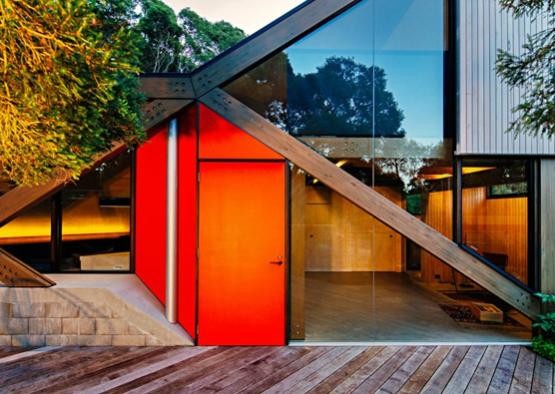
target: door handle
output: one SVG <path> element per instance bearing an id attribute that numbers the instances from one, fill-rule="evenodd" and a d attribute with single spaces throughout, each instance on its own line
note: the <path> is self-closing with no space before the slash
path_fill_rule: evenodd
<path id="1" fill-rule="evenodd" d="M 274 265 L 278 265 L 280 266 L 284 264 L 285 263 L 281 260 L 277 260 L 279 261 L 270 261 L 269 263 Z"/>

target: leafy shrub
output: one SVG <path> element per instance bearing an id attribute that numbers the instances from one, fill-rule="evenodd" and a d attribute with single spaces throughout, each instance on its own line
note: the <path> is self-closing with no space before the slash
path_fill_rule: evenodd
<path id="1" fill-rule="evenodd" d="M 555 312 L 549 312 L 538 315 L 537 320 L 533 325 L 533 327 L 539 330 L 539 334 L 533 338 L 532 348 L 535 352 L 544 357 L 553 361 L 555 361 Z M 555 303 L 555 294 L 544 294 L 538 293 L 537 295 L 541 300 L 543 305 L 549 305 Z"/>

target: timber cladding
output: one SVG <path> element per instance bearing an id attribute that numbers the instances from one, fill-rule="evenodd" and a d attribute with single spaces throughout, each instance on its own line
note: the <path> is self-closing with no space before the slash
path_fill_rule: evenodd
<path id="1" fill-rule="evenodd" d="M 328 186 L 377 219 L 420 246 L 434 256 L 501 298 L 530 317 L 535 317 L 539 311 L 539 300 L 531 294 L 463 250 L 448 238 L 395 204 L 349 174 L 337 167 L 331 162 L 296 139 L 278 128 L 243 104 L 219 89 L 204 96 L 201 101 L 232 123 L 289 160 Z"/>

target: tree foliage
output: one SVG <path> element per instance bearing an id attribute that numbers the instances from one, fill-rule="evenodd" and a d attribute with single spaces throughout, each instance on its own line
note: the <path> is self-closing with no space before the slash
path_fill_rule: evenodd
<path id="1" fill-rule="evenodd" d="M 241 30 L 224 21 L 212 23 L 201 17 L 189 8 L 185 8 L 176 16 L 174 10 L 159 0 L 141 0 L 141 14 L 140 12 L 136 29 L 142 38 L 143 42 L 142 68 L 143 72 L 189 72 L 216 56 L 245 38 L 245 33 Z"/>
<path id="2" fill-rule="evenodd" d="M 134 36 L 124 18 L 118 21 L 105 16 L 112 13 L 105 6 L 111 2 L 83 0 L 0 0 L 0 167 L 3 174 L 18 184 L 39 184 L 56 175 L 56 169 L 63 170 L 76 179 L 97 153 L 105 150 L 116 140 L 130 141 L 137 137 L 142 137 L 140 113 L 141 97 L 136 91 L 139 54 Z"/>
<path id="3" fill-rule="evenodd" d="M 320 135 L 331 135 L 399 138 L 404 137 L 406 133 L 402 126 L 404 114 L 393 94 L 387 87 L 387 77 L 384 69 L 363 64 L 349 57 L 333 56 L 326 59 L 312 72 L 304 74 L 294 72 L 287 54 L 281 52 L 228 85 L 225 90 L 284 130 L 292 134 L 301 136 Z"/>
<path id="4" fill-rule="evenodd" d="M 292 132 L 300 134 L 337 135 L 362 136 L 387 137 L 391 138 L 402 137 L 406 134 L 401 126 L 404 116 L 393 95 L 387 88 L 387 81 L 385 71 L 379 67 L 363 65 L 348 57 L 329 57 L 314 73 L 291 75 L 289 79 L 289 96 L 288 107 L 290 112 L 289 121 Z M 375 125 L 375 132 L 372 131 Z"/>
<path id="5" fill-rule="evenodd" d="M 181 40 L 183 32 L 177 21 L 174 11 L 160 0 L 144 0 L 142 3 L 142 13 L 136 28 L 142 37 L 141 50 L 142 48 L 141 63 L 142 72 L 178 72 L 182 71 L 181 67 L 182 59 L 182 47 Z"/>
<path id="6" fill-rule="evenodd" d="M 524 88 L 525 92 L 521 103 L 513 110 L 518 114 L 518 118 L 510 124 L 510 130 L 519 133 L 553 136 L 555 132 L 555 0 L 500 0 L 503 7 L 513 12 L 516 17 L 521 17 L 525 15 L 533 19 L 542 13 L 547 13 L 548 19 L 548 28 L 535 34 L 529 35 L 520 55 L 499 49 L 497 61 L 497 72 L 510 86 Z"/>
<path id="7" fill-rule="evenodd" d="M 4 176 L 18 184 L 35 185 L 47 181 L 62 171 L 76 179 L 97 153 L 107 150 L 115 140 L 136 141 L 144 138 L 141 121 L 141 105 L 145 100 L 137 91 L 139 72 L 185 72 L 190 71 L 244 38 L 244 33 L 225 22 L 210 23 L 190 10 L 184 9 L 178 18 L 172 9 L 159 0 L 0 0 L 0 176 Z"/>

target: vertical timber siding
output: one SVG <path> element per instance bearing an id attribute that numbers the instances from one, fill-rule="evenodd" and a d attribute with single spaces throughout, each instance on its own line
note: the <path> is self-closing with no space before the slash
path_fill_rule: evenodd
<path id="1" fill-rule="evenodd" d="M 534 155 L 555 154 L 555 139 L 550 139 L 520 135 L 516 137 L 512 134 L 505 132 L 516 115 L 511 110 L 519 104 L 519 98 L 525 93 L 520 89 L 510 89 L 496 74 L 495 69 L 496 53 L 499 48 L 519 53 L 528 35 L 547 28 L 547 16 L 543 15 L 535 20 L 526 17 L 516 18 L 510 13 L 501 10 L 498 0 L 458 0 L 458 36 L 459 70 L 458 75 L 460 116 L 459 121 L 459 138 L 457 146 L 457 154 Z"/>
<path id="2" fill-rule="evenodd" d="M 541 291 L 545 293 L 555 293 L 555 245 L 554 241 L 555 237 L 555 184 L 553 181 L 555 178 L 555 160 L 551 159 L 549 160 L 541 160 L 541 185 L 540 194 L 541 206 L 540 210 L 541 224 L 540 228 L 541 234 Z"/>

